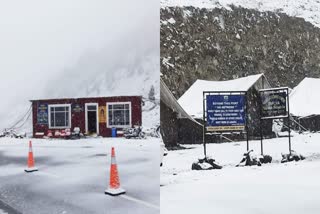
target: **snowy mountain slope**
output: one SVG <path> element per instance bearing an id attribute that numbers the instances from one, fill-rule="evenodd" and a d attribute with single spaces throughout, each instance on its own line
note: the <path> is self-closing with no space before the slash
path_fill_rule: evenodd
<path id="1" fill-rule="evenodd" d="M 98 96 L 139 95 L 147 98 L 152 85 L 155 89 L 155 97 L 159 97 L 159 24 L 159 5 L 155 2 L 146 0 L 118 2 L 94 1 L 81 0 L 76 3 L 56 2 L 45 3 L 33 1 L 22 5 L 24 9 L 17 9 L 15 4 L 7 3 L 1 4 L 0 10 L 3 17 L 0 22 L 2 39 L 0 43 L 1 48 L 0 53 L 1 58 L 0 69 L 0 96 L 3 101 L 0 107 L 0 132 L 4 128 L 8 128 L 23 116 L 27 111 L 30 105 L 29 100 L 34 99 Z M 145 116 L 150 120 L 142 123 L 151 125 L 159 121 L 158 117 Z M 31 126 L 30 120 L 26 128 L 30 130 Z M 146 112 L 152 104 L 147 104 Z M 156 112 L 157 107 L 151 109 Z M 157 115 L 153 111 L 150 115 Z"/>
<path id="2" fill-rule="evenodd" d="M 116 68 L 108 66 L 109 61 L 106 59 L 102 59 L 98 61 L 89 62 L 84 66 L 87 67 L 80 72 L 83 63 L 78 64 L 66 71 L 67 76 L 62 75 L 58 77 L 50 83 L 45 90 L 45 94 L 40 97 L 34 97 L 37 98 L 43 98 L 44 95 L 47 98 L 75 97 L 98 96 L 111 96 L 134 95 L 138 95 L 147 97 L 152 85 L 156 88 L 156 96 L 159 96 L 159 78 L 156 78 L 158 74 L 159 63 L 158 56 L 145 53 L 145 56 L 132 59 L 132 62 L 127 62 L 124 59 L 122 65 Z M 100 67 L 94 67 L 97 63 Z M 59 84 L 58 88 L 53 86 Z"/>
<path id="3" fill-rule="evenodd" d="M 160 94 L 159 87 L 159 56 L 155 49 L 133 49 L 129 50 L 120 58 L 115 57 L 109 60 L 108 55 L 108 49 L 105 48 L 100 51 L 91 53 L 82 57 L 77 63 L 64 70 L 54 79 L 49 80 L 46 86 L 41 93 L 35 93 L 24 100 L 20 100 L 15 108 L 15 112 L 4 112 L 0 115 L 4 118 L 1 123 L 1 128 L 7 128 L 22 117 L 30 106 L 29 99 L 36 99 L 63 98 L 76 97 L 86 97 L 90 96 L 94 97 L 103 96 L 124 96 L 135 95 L 142 96 L 147 105 L 143 107 L 143 126 L 152 127 L 159 123 L 159 98 Z M 149 102 L 147 97 L 152 86 L 155 90 L 156 103 Z M 21 130 L 30 132 L 31 128 L 31 116 L 28 122 L 23 126 Z"/>
<path id="4" fill-rule="evenodd" d="M 192 6 L 202 8 L 219 8 L 223 7 L 227 9 L 232 9 L 228 6 L 233 4 L 233 5 L 251 9 L 255 9 L 261 11 L 266 11 L 281 12 L 291 16 L 303 18 L 307 21 L 320 28 L 320 0 L 284 0 L 280 1 L 276 0 L 161 0 L 161 7 L 172 7 L 177 6 L 181 7 L 186 6 Z"/>
<path id="5" fill-rule="evenodd" d="M 1 59 L 0 66 L 0 96 L 3 102 L 0 108 L 0 130 L 9 127 L 22 117 L 29 108 L 31 99 L 38 99 L 70 97 L 101 96 L 134 95 L 147 96 L 152 85 L 155 89 L 155 96 L 159 96 L 159 24 L 159 6 L 157 2 L 146 0 L 113 2 L 96 0 L 80 0 L 75 3 L 62 1 L 47 2 L 39 1 L 33 1 L 25 3 L 19 3 L 21 7 L 16 8 L 16 2 L 0 2 L 0 11 L 2 15 L 0 22 L 1 45 L 0 54 Z M 158 121 L 158 117 L 153 119 Z"/>
<path id="6" fill-rule="evenodd" d="M 161 71 L 164 81 L 177 99 L 198 79 L 220 81 L 233 79 L 259 73 L 264 73 L 272 87 L 283 86 L 295 87 L 304 77 L 320 78 L 319 54 L 320 50 L 320 28 L 316 27 L 302 18 L 292 17 L 283 13 L 265 12 L 233 6 L 231 11 L 225 8 L 215 8 L 211 9 L 190 7 L 166 7 L 161 9 Z"/>
<path id="7" fill-rule="evenodd" d="M 146 104 L 143 108 L 143 126 L 152 127 L 159 123 L 159 99 L 160 95 L 159 86 L 159 55 L 156 48 L 151 44 L 146 46 L 154 48 L 146 48 L 138 41 L 134 44 L 125 44 L 118 46 L 119 52 L 114 56 L 115 53 L 109 51 L 110 46 L 106 47 L 101 50 L 81 57 L 81 60 L 73 66 L 68 68 L 48 85 L 42 98 L 81 97 L 114 96 L 127 96 L 134 95 L 142 96 Z M 156 103 L 148 102 L 148 97 L 151 87 L 154 87 L 155 93 Z M 59 84 L 59 88 L 54 86 Z M 155 105 L 155 108 L 150 108 Z"/>
<path id="8" fill-rule="evenodd" d="M 86 72 L 80 73 L 77 72 L 77 66 L 69 72 L 69 78 L 65 78 L 61 76 L 48 85 L 46 89 L 42 95 L 38 97 L 33 97 L 32 99 L 42 98 L 43 99 L 51 98 L 88 97 L 111 96 L 137 96 L 135 95 L 142 96 L 144 101 L 143 112 L 143 126 L 149 127 L 153 127 L 159 124 L 159 114 L 160 110 L 159 99 L 160 94 L 159 87 L 159 56 L 155 56 L 147 55 L 147 56 L 134 60 L 137 65 L 133 65 L 129 71 L 125 66 L 122 68 L 115 69 L 115 72 L 104 72 L 102 66 L 100 71 L 91 76 L 87 76 Z M 9 114 L 5 114 L 3 118 L 7 119 L 6 122 L 2 121 L 3 128 L 7 128 L 20 119 L 27 111 L 31 103 L 26 100 L 21 102 L 21 104 L 16 107 L 16 111 Z M 27 119 L 28 121 L 20 128 L 17 130 L 29 132 L 31 131 L 32 116 Z M 152 102 L 148 100 L 148 95 L 152 86 L 154 87 L 156 100 Z M 86 76 L 85 79 L 75 78 L 76 76 Z"/>

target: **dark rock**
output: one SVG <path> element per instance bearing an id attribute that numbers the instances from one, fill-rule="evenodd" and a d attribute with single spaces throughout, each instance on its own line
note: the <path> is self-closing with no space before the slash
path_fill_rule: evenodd
<path id="1" fill-rule="evenodd" d="M 282 154 L 282 158 L 281 163 L 284 163 L 294 161 L 298 161 L 303 160 L 306 158 L 303 155 L 299 154 L 296 152 L 292 150 L 291 154 Z"/>
<path id="2" fill-rule="evenodd" d="M 221 166 L 215 162 L 215 159 L 209 159 L 211 158 L 207 159 L 207 164 L 208 162 L 211 166 L 212 165 L 213 168 L 216 169 L 222 169 L 222 166 Z"/>
<path id="3" fill-rule="evenodd" d="M 259 159 L 262 164 L 271 163 L 272 161 L 272 157 L 269 155 L 264 155 L 259 158 Z"/>
<path id="4" fill-rule="evenodd" d="M 259 158 L 252 156 L 252 154 L 253 150 L 249 150 L 249 151 L 243 154 L 243 157 L 239 164 L 236 165 L 236 167 L 245 166 L 255 166 L 253 165 L 261 166 L 261 163 Z"/>
<path id="5" fill-rule="evenodd" d="M 288 86 L 292 88 L 298 84 L 305 76 L 319 78 L 320 74 L 319 62 L 320 58 L 320 29 L 301 18 L 291 17 L 283 13 L 265 12 L 233 6 L 233 10 L 218 8 L 210 9 L 190 7 L 171 7 L 161 8 L 161 71 L 163 80 L 178 99 L 197 79 L 218 80 L 226 80 L 263 72 L 273 87 L 282 86 Z M 176 22 L 165 22 L 172 17 Z"/>
<path id="6" fill-rule="evenodd" d="M 214 168 L 212 167 L 205 167 L 207 168 L 203 167 L 204 166 L 200 164 L 202 163 L 197 162 L 199 163 L 193 163 L 192 166 L 192 170 L 210 170 Z"/>
<path id="7" fill-rule="evenodd" d="M 202 159 L 198 159 L 198 162 L 194 162 L 192 165 L 192 170 L 205 170 L 218 169 L 222 169 L 222 165 L 221 167 L 218 163 L 216 163 L 214 159 L 210 158 L 204 158 Z"/>

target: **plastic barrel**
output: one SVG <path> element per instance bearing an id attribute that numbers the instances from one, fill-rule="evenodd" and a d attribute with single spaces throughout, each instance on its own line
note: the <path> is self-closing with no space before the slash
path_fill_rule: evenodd
<path id="1" fill-rule="evenodd" d="M 116 128 L 112 128 L 112 137 L 117 137 L 117 129 Z"/>

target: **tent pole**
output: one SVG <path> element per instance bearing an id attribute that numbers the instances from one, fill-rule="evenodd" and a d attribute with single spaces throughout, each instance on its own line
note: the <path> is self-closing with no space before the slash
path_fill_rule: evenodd
<path id="1" fill-rule="evenodd" d="M 289 153 L 291 156 L 291 149 L 292 151 L 291 146 L 291 134 L 290 121 L 290 117 L 289 102 L 289 90 L 287 87 L 287 96 L 288 110 L 288 126 L 289 140 Z"/>
<path id="2" fill-rule="evenodd" d="M 206 146 L 205 131 L 206 127 L 205 114 L 205 92 L 203 92 L 203 138 L 204 154 L 205 158 L 207 157 L 206 152 Z"/>
<path id="3" fill-rule="evenodd" d="M 263 121 L 260 117 L 260 134 L 261 148 L 261 155 L 263 155 L 263 139 L 262 124 Z"/>
<path id="4" fill-rule="evenodd" d="M 249 139 L 248 124 L 248 104 L 247 91 L 245 94 L 245 103 L 246 101 L 245 105 L 245 109 L 246 119 L 245 123 L 246 121 L 245 127 L 246 131 L 247 145 L 247 151 L 249 151 Z"/>
<path id="5" fill-rule="evenodd" d="M 259 101 L 260 105 L 260 133 L 261 149 L 261 155 L 263 155 L 263 136 L 262 125 L 263 121 L 262 116 L 262 110 L 263 106 L 261 98 L 261 93 L 259 93 L 260 99 L 260 103 Z"/>

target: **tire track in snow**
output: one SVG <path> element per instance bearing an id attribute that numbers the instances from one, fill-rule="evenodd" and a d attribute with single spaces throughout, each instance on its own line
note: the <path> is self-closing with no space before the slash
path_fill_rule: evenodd
<path id="1" fill-rule="evenodd" d="M 13 208 L 11 207 L 7 204 L 0 200 L 0 214 L 23 214 L 17 211 Z"/>
<path id="2" fill-rule="evenodd" d="M 158 206 L 147 202 L 139 199 L 136 199 L 136 198 L 125 195 L 121 195 L 119 196 L 130 201 L 132 201 L 143 205 L 154 209 L 160 210 L 160 207 Z"/>

